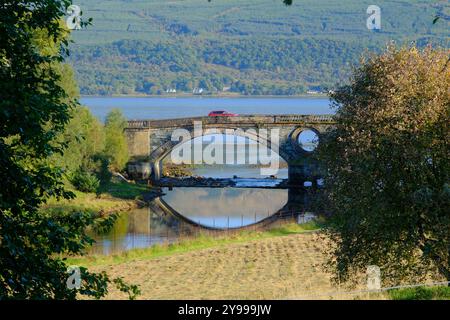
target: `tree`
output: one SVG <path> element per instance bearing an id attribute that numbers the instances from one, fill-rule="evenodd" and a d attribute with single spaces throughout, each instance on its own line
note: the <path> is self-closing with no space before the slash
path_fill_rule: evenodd
<path id="1" fill-rule="evenodd" d="M 364 272 L 368 265 L 377 265 L 382 269 L 384 284 L 393 284 L 413 278 L 419 279 L 429 271 L 436 271 L 450 282 L 450 187 L 449 183 L 450 135 L 449 129 L 450 95 L 450 67 L 447 62 L 449 50 L 428 48 L 421 50 L 414 47 L 399 49 L 390 46 L 383 55 L 370 57 L 355 71 L 350 84 L 339 89 L 331 97 L 337 110 L 335 128 L 323 137 L 319 149 L 319 158 L 326 169 L 325 184 L 325 197 L 331 216 L 327 234 L 337 246 L 330 250 L 332 257 L 330 263 L 340 280 L 350 280 L 355 273 Z"/>
<path id="2" fill-rule="evenodd" d="M 94 117 L 86 107 L 79 106 L 70 111 L 71 118 L 70 122 L 66 125 L 64 132 L 58 137 L 57 141 L 64 142 L 68 145 L 63 155 L 58 154 L 53 157 L 55 163 L 56 163 L 70 174 L 81 168 L 92 172 L 98 170 L 99 165 L 97 163 L 96 158 L 100 157 L 103 152 L 105 144 L 105 136 L 102 124 Z"/>
<path id="3" fill-rule="evenodd" d="M 49 161 L 53 155 L 64 151 L 65 143 L 58 143 L 54 140 L 63 132 L 71 117 L 71 112 L 78 104 L 76 98 L 69 95 L 62 85 L 61 66 L 67 52 L 67 33 L 60 21 L 72 1 L 60 0 L 38 0 L 34 1 L 3 1 L 0 5 L 0 163 L 0 179 L 4 185 L 0 191 L 0 299 L 75 299 L 78 294 L 100 297 L 106 294 L 109 279 L 105 273 L 97 274 L 89 273 L 85 268 L 81 268 L 82 288 L 70 290 L 66 283 L 68 278 L 66 261 L 60 255 L 79 254 L 93 241 L 84 233 L 87 227 L 96 223 L 94 217 L 84 212 L 54 216 L 38 209 L 49 197 L 70 198 L 74 195 L 65 191 L 62 182 L 62 170 Z M 136 287 L 124 286 L 119 278 L 115 282 L 122 289 L 135 291 Z"/>
<path id="4" fill-rule="evenodd" d="M 127 121 L 124 117 L 119 109 L 113 109 L 107 116 L 105 122 L 105 155 L 109 158 L 110 162 L 110 166 L 111 170 L 116 171 L 122 170 L 125 166 L 129 158 L 128 147 L 124 131 L 127 125 Z"/>

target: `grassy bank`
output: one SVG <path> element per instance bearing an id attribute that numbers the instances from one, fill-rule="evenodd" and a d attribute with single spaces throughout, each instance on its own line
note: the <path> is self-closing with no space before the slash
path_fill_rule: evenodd
<path id="1" fill-rule="evenodd" d="M 147 186 L 144 185 L 115 181 L 102 184 L 97 193 L 85 193 L 77 191 L 69 184 L 66 185 L 67 190 L 71 191 L 77 196 L 71 200 L 64 199 L 59 201 L 56 199 L 50 199 L 46 205 L 42 207 L 42 209 L 54 213 L 80 211 L 88 211 L 94 213 L 102 212 L 121 211 L 128 210 L 136 206 L 136 200 L 141 196 L 143 192 L 148 191 Z"/>
<path id="2" fill-rule="evenodd" d="M 99 191 L 102 194 L 110 196 L 115 198 L 127 200 L 134 200 L 140 198 L 144 192 L 148 191 L 148 187 L 143 184 L 132 183 L 128 183 L 120 181 L 116 182 L 111 182 L 101 185 Z"/>
<path id="3" fill-rule="evenodd" d="M 195 238 L 182 240 L 173 244 L 166 244 L 156 245 L 148 248 L 140 249 L 135 249 L 118 254 L 106 256 L 100 255 L 95 255 L 72 258 L 67 259 L 70 264 L 86 266 L 119 264 L 136 260 L 144 260 L 181 253 L 183 253 L 210 248 L 226 246 L 232 244 L 244 243 L 249 241 L 300 234 L 320 229 L 321 223 L 317 222 L 311 222 L 301 225 L 294 223 L 287 224 L 279 227 L 264 231 L 244 231 L 237 233 L 216 237 L 205 235 L 201 235 Z"/>

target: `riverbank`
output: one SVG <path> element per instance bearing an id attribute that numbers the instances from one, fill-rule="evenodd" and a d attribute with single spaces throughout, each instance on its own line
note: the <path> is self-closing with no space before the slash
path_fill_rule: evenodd
<path id="1" fill-rule="evenodd" d="M 207 178 L 196 173 L 196 170 L 202 170 L 216 171 L 222 169 L 223 167 L 222 165 L 192 164 L 172 164 L 169 159 L 163 163 L 163 167 L 162 174 L 163 177 L 174 178 L 198 177 L 202 178 L 200 177 Z M 260 169 L 265 168 L 259 164 L 248 164 L 244 166 L 229 166 L 231 168 L 236 169 L 240 169 L 244 167 L 247 169 Z M 285 161 L 281 161 L 278 165 L 278 169 L 288 169 L 288 165 Z M 257 172 L 256 170 L 254 176 L 258 176 Z M 275 174 L 272 178 L 278 178 Z"/>
<path id="2" fill-rule="evenodd" d="M 130 183 L 114 180 L 105 184 L 101 185 L 97 193 L 84 193 L 76 190 L 69 184 L 67 184 L 66 189 L 74 193 L 76 197 L 70 200 L 64 199 L 60 200 L 50 199 L 47 204 L 41 207 L 41 209 L 53 213 L 83 211 L 87 211 L 93 214 L 105 214 L 115 212 L 127 211 L 140 205 L 144 194 L 152 192 L 146 185 L 133 183 Z"/>
<path id="3" fill-rule="evenodd" d="M 131 262 L 137 260 L 146 260 L 204 249 L 217 247 L 257 240 L 313 232 L 320 230 L 322 222 L 313 221 L 299 225 L 296 223 L 288 223 L 284 225 L 266 230 L 261 231 L 245 230 L 229 234 L 225 233 L 221 236 L 211 236 L 206 234 L 191 238 L 187 238 L 171 244 L 162 244 L 142 249 L 135 249 L 112 255 L 88 255 L 80 257 L 74 257 L 68 258 L 70 263 L 89 267 L 96 266 L 110 265 Z"/>
<path id="4" fill-rule="evenodd" d="M 256 178 L 243 178 L 236 175 L 231 178 L 220 178 L 206 177 L 194 174 L 196 168 L 208 168 L 208 165 L 174 165 L 169 163 L 164 165 L 163 170 L 163 176 L 156 184 L 161 187 L 200 187 L 215 188 L 238 187 L 269 188 L 288 188 L 288 179 L 278 179 L 276 176 Z M 218 167 L 214 166 L 211 166 L 212 169 Z M 259 166 L 255 166 L 255 168 L 259 168 Z"/>
<path id="5" fill-rule="evenodd" d="M 269 230 L 261 231 L 248 230 L 214 237 L 206 235 L 182 240 L 178 243 L 158 245 L 143 249 L 136 249 L 113 255 L 94 255 L 79 257 L 70 257 L 67 262 L 71 265 L 84 266 L 95 272 L 105 271 L 112 277 L 122 277 L 126 282 L 139 285 L 141 292 L 139 299 L 382 299 L 413 300 L 450 299 L 450 289 L 446 287 L 425 287 L 398 289 L 379 293 L 364 293 L 365 283 L 350 290 L 331 281 L 331 275 L 322 268 L 325 261 L 324 248 L 328 245 L 319 234 L 324 221 L 318 221 L 300 225 L 292 222 Z M 77 199 L 47 204 L 47 210 L 87 210 L 94 213 L 126 211 L 138 205 L 140 200 L 158 191 L 143 184 L 120 182 L 116 180 L 101 187 L 97 194 L 77 193 Z M 125 299 L 128 297 L 112 287 L 107 299 Z"/>
<path id="6" fill-rule="evenodd" d="M 382 299 L 413 300 L 450 299 L 450 287 L 423 287 L 398 289 L 376 293 L 365 292 L 366 286 L 364 274 L 359 286 L 349 288 L 331 281 L 331 275 L 323 267 L 326 260 L 325 249 L 329 244 L 321 235 L 320 229 L 324 222 L 311 222 L 301 225 L 290 223 L 265 231 L 244 231 L 219 237 L 203 236 L 183 240 L 178 243 L 158 245 L 144 249 L 136 249 L 113 255 L 95 255 L 69 258 L 67 264 L 87 267 L 94 272 L 107 272 L 110 277 L 121 277 L 128 283 L 138 285 L 141 292 L 137 299 L 309 299 Z M 126 295 L 111 287 L 107 299 L 127 299 Z"/>

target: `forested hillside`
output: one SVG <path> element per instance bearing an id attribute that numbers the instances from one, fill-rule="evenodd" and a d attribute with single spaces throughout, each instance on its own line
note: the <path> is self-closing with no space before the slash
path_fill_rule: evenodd
<path id="1" fill-rule="evenodd" d="M 322 90 L 331 89 L 346 80 L 352 67 L 364 53 L 381 51 L 389 41 L 394 40 L 401 45 L 415 41 L 420 45 L 429 44 L 448 46 L 449 21 L 444 19 L 433 25 L 435 14 L 449 15 L 450 7 L 447 1 L 376 1 L 382 12 L 382 28 L 377 33 L 366 28 L 367 8 L 374 1 L 354 0 L 294 0 L 294 5 L 287 7 L 279 0 L 188 0 L 181 1 L 147 0 L 117 0 L 103 1 L 79 0 L 74 3 L 80 6 L 85 17 L 93 17 L 93 25 L 87 29 L 74 31 L 71 61 L 75 68 L 82 94 L 96 95 L 123 94 L 166 94 L 166 89 L 175 89 L 179 92 L 192 92 L 193 88 L 200 87 L 211 93 L 227 91 L 243 94 L 261 94 L 292 95 L 304 93 L 308 90 Z"/>

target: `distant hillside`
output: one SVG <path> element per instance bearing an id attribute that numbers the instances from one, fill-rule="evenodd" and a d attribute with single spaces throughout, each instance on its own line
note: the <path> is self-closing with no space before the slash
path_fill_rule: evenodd
<path id="1" fill-rule="evenodd" d="M 432 43 L 448 47 L 449 20 L 442 20 L 435 25 L 431 24 L 436 13 L 449 14 L 450 8 L 448 1 L 376 1 L 382 11 L 382 29 L 378 32 L 369 31 L 366 26 L 367 8 L 374 1 L 354 0 L 294 0 L 294 6 L 287 7 L 277 0 L 190 0 L 178 1 L 148 0 L 144 1 L 124 0 L 94 1 L 90 0 L 77 0 L 86 17 L 92 17 L 95 23 L 86 30 L 74 31 L 71 61 L 76 70 L 82 94 L 165 94 L 166 90 L 172 88 L 180 92 L 191 92 L 194 87 L 201 87 L 210 92 L 229 91 L 244 94 L 261 94 L 292 95 L 304 93 L 309 89 L 324 90 L 345 82 L 352 67 L 365 51 L 381 51 L 390 39 L 403 44 L 415 41 L 420 45 Z"/>

